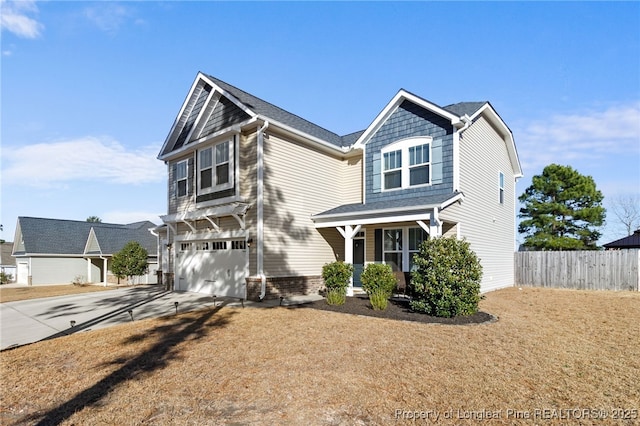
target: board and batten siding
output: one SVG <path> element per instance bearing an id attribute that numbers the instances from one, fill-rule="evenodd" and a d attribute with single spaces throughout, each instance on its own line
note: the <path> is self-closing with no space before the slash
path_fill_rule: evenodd
<path id="1" fill-rule="evenodd" d="M 460 189 L 464 195 L 464 200 L 461 204 L 456 203 L 443 210 L 440 215 L 441 220 L 458 222 L 461 237 L 466 238 L 471 248 L 480 259 L 483 269 L 483 276 L 481 286 L 481 291 L 489 291 L 514 285 L 514 273 L 513 256 L 515 245 L 515 179 L 505 143 L 487 120 L 480 116 L 462 135 L 459 144 Z M 504 174 L 505 185 L 504 204 L 499 203 L 499 172 Z"/>
<path id="2" fill-rule="evenodd" d="M 314 225 L 311 216 L 343 204 L 343 187 L 346 177 L 352 179 L 357 178 L 356 167 L 345 167 L 344 160 L 313 148 L 281 137 L 272 131 L 264 143 L 264 215 L 264 262 L 265 274 L 272 277 L 320 275 L 324 264 L 335 260 L 345 242 L 337 232 L 319 232 Z M 349 183 L 360 187 L 361 181 Z M 357 198 L 354 190 L 350 197 Z"/>

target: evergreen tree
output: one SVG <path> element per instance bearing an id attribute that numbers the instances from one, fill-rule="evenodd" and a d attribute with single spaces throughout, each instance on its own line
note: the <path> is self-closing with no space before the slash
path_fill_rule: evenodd
<path id="1" fill-rule="evenodd" d="M 551 164 L 544 168 L 542 174 L 533 177 L 532 183 L 518 199 L 525 206 L 520 209 L 519 217 L 523 219 L 519 225 L 519 232 L 525 235 L 524 246 L 537 250 L 588 250 L 597 249 L 596 243 L 601 234 L 597 229 L 604 224 L 605 210 L 602 205 L 603 195 L 596 187 L 593 177 L 582 175 L 569 166 Z"/>

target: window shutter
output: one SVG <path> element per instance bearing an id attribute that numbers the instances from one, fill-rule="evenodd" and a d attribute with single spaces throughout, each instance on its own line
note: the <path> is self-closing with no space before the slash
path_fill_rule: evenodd
<path id="1" fill-rule="evenodd" d="M 431 164 L 432 169 L 431 172 L 431 176 L 432 184 L 439 184 L 443 183 L 443 160 L 442 139 L 433 140 L 431 150 L 432 159 Z"/>
<path id="2" fill-rule="evenodd" d="M 187 174 L 187 195 L 192 195 L 193 193 L 194 179 L 194 158 L 192 157 L 188 159 Z"/>
<path id="3" fill-rule="evenodd" d="M 375 229 L 374 232 L 374 261 L 377 262 L 382 262 L 383 260 L 383 249 L 382 251 L 383 246 L 382 229 Z"/>
<path id="4" fill-rule="evenodd" d="M 380 152 L 375 152 L 377 153 L 373 153 L 372 166 L 372 193 L 379 193 L 381 190 L 381 156 Z"/>

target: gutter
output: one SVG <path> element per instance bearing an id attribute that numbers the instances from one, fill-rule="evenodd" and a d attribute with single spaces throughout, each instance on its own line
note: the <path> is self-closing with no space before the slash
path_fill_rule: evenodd
<path id="1" fill-rule="evenodd" d="M 258 299 L 261 301 L 266 297 L 266 277 L 264 273 L 263 251 L 264 249 L 264 166 L 264 133 L 269 126 L 269 121 L 265 120 L 263 125 L 258 129 L 257 138 L 257 239 L 257 274 L 261 281 L 261 292 Z"/>

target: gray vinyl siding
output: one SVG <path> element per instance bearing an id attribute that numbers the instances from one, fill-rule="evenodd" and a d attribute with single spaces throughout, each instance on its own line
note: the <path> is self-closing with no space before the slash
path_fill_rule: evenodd
<path id="1" fill-rule="evenodd" d="M 32 257 L 30 274 L 32 278 L 32 285 L 42 285 L 69 284 L 73 282 L 76 277 L 82 277 L 83 282 L 87 280 L 87 260 L 82 258 L 37 257 Z M 100 277 L 100 269 L 92 265 L 92 277 Z M 92 280 L 95 282 L 101 282 L 100 278 Z"/>
<path id="2" fill-rule="evenodd" d="M 299 143 L 286 140 L 271 132 L 264 144 L 265 165 L 264 178 L 264 228 L 265 232 L 264 253 L 264 267 L 266 276 L 284 276 L 319 275 L 324 264 L 336 259 L 336 252 L 344 249 L 344 240 L 337 233 L 319 232 L 315 228 L 310 216 L 341 204 L 341 189 L 344 165 L 342 160 Z"/>
<path id="3" fill-rule="evenodd" d="M 365 181 L 366 202 L 385 201 L 392 201 L 407 197 L 413 197 L 421 195 L 441 195 L 453 192 L 453 128 L 449 120 L 422 108 L 406 100 L 391 115 L 366 144 Z M 390 191 L 380 191 L 381 171 L 380 162 L 380 151 L 385 147 L 400 140 L 419 136 L 431 136 L 433 140 L 431 148 L 432 158 L 432 184 L 424 187 Z"/>
<path id="4" fill-rule="evenodd" d="M 464 132 L 460 141 L 460 186 L 465 198 L 461 204 L 456 203 L 442 211 L 440 218 L 447 221 L 459 222 L 462 237 L 469 241 L 472 249 L 480 258 L 483 268 L 482 292 L 514 285 L 513 255 L 515 244 L 515 186 L 514 173 L 511 166 L 505 143 L 486 120 L 481 117 Z M 505 187 L 504 204 L 499 204 L 499 171 L 505 174 Z"/>

